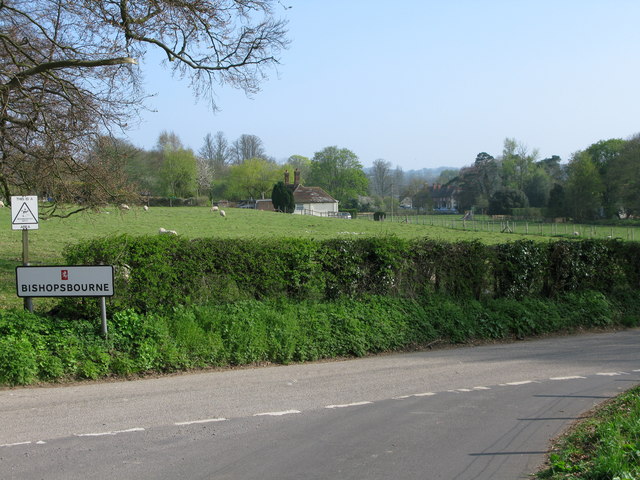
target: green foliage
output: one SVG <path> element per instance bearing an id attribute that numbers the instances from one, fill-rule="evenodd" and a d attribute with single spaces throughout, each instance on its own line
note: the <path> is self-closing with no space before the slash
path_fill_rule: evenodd
<path id="1" fill-rule="evenodd" d="M 239 300 L 232 303 L 182 306 L 159 312 L 140 313 L 133 310 L 116 311 L 109 320 L 109 339 L 100 338 L 97 319 L 93 322 L 41 316 L 15 310 L 0 310 L 0 384 L 18 385 L 63 379 L 95 379 L 113 375 L 127 376 L 214 366 L 257 364 L 268 362 L 283 363 L 349 356 L 360 356 L 380 352 L 417 348 L 434 343 L 465 343 L 475 339 L 522 338 L 533 335 L 616 324 L 628 308 L 640 312 L 640 301 L 636 296 L 623 303 L 614 303 L 598 292 L 583 291 L 570 293 L 557 300 L 529 297 L 517 300 L 513 298 L 481 299 L 458 298 L 442 293 L 431 293 L 428 298 L 414 299 L 367 293 L 351 298 L 342 296 L 333 300 L 295 300 L 284 298 L 257 300 Z"/>
<path id="2" fill-rule="evenodd" d="M 511 243 L 496 245 L 494 249 L 496 257 L 494 272 L 495 282 L 495 291 L 498 296 L 521 298 L 531 295 L 538 295 L 542 292 L 544 277 L 547 267 L 547 252 L 543 245 L 530 241 L 524 240 Z"/>
<path id="3" fill-rule="evenodd" d="M 284 182 L 279 182 L 274 185 L 271 194 L 271 199 L 274 207 L 276 211 L 280 211 L 286 213 L 293 213 L 295 209 L 295 202 L 292 191 L 285 186 Z"/>
<path id="4" fill-rule="evenodd" d="M 195 194 L 197 189 L 197 168 L 195 156 L 191 150 L 165 148 L 163 152 L 163 158 L 160 170 L 160 174 L 163 191 L 167 196 L 176 197 L 189 197 Z"/>
<path id="5" fill-rule="evenodd" d="M 356 154 L 345 148 L 339 148 L 334 145 L 316 153 L 311 161 L 311 168 L 308 181 L 309 185 L 317 186 L 324 189 L 341 203 L 345 203 L 361 195 L 366 195 L 368 188 L 368 179 Z"/>
<path id="6" fill-rule="evenodd" d="M 427 297 L 433 293 L 445 294 L 457 298 L 502 297 L 520 299 L 532 296 L 560 297 L 568 292 L 595 291 L 616 297 L 625 297 L 635 290 L 640 278 L 640 247 L 631 242 L 585 240 L 581 241 L 559 241 L 547 244 L 525 241 L 489 246 L 479 242 L 446 243 L 428 239 L 410 241 L 391 236 L 347 238 L 318 241 L 302 239 L 238 240 L 231 242 L 218 238 L 188 239 L 178 236 L 156 236 L 134 237 L 125 235 L 92 240 L 71 247 L 65 252 L 68 264 L 111 264 L 116 266 L 116 295 L 111 301 L 111 307 L 142 312 L 160 311 L 189 303 L 195 305 L 218 304 L 242 300 L 286 297 L 294 299 L 333 299 L 374 294 L 413 298 Z M 97 304 L 76 299 L 66 299 L 61 306 L 70 312 L 76 309 L 82 315 L 97 315 Z"/>
<path id="7" fill-rule="evenodd" d="M 625 480 L 637 480 L 640 476 L 640 388 L 635 388 L 623 394 L 599 408 L 591 418 L 578 424 L 568 435 L 564 436 L 554 449 L 556 452 L 549 457 L 549 466 L 538 473 L 537 478 L 556 480 L 567 478 L 578 480 L 597 480 L 602 479 Z"/>
<path id="8" fill-rule="evenodd" d="M 495 192 L 489 200 L 488 209 L 488 213 L 491 215 L 511 215 L 513 209 L 523 208 L 528 207 L 528 201 L 526 196 L 523 191 L 514 189 L 503 189 Z"/>

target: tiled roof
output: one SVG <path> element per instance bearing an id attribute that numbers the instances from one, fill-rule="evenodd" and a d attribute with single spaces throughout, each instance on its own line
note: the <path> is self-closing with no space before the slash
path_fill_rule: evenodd
<path id="1" fill-rule="evenodd" d="M 334 203 L 337 201 L 327 193 L 321 187 L 307 187 L 300 185 L 298 185 L 293 192 L 294 199 L 295 203 L 299 204 L 320 203 Z"/>

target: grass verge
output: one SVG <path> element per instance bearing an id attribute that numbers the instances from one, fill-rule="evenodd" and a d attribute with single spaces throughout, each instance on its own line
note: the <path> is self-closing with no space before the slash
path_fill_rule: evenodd
<path id="1" fill-rule="evenodd" d="M 550 455 L 547 467 L 537 474 L 538 479 L 558 480 L 562 479 L 581 480 L 640 480 L 640 387 L 636 387 L 601 406 L 591 415 L 589 419 L 578 424 L 567 434 L 558 441 L 554 448 L 555 452 Z"/>
<path id="2" fill-rule="evenodd" d="M 270 363 L 284 364 L 329 358 L 356 357 L 371 354 L 420 348 L 432 344 L 461 344 L 476 340 L 497 340 L 529 337 L 553 332 L 583 330 L 595 326 L 591 319 L 597 314 L 600 326 L 616 327 L 624 318 L 627 326 L 637 326 L 637 318 L 632 322 L 621 313 L 620 307 L 594 291 L 566 295 L 563 300 L 531 299 L 523 301 L 496 299 L 486 302 L 436 295 L 422 301 L 373 295 L 357 299 L 340 299 L 333 301 L 295 301 L 285 298 L 262 300 L 246 300 L 231 303 L 177 307 L 161 312 L 138 313 L 132 310 L 116 311 L 109 320 L 109 337 L 105 340 L 99 335 L 99 319 L 70 319 L 47 315 L 32 314 L 20 309 L 0 310 L 0 385 L 25 385 L 41 382 L 128 376 L 170 372 L 201 368 Z"/>

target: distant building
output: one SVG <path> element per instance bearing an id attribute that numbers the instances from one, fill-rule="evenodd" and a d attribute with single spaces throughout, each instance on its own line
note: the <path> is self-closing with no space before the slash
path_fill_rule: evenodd
<path id="1" fill-rule="evenodd" d="M 292 192 L 295 204 L 294 214 L 301 214 L 321 216 L 335 216 L 338 212 L 338 201 L 326 192 L 321 187 L 307 187 L 300 184 L 300 172 L 296 169 L 294 173 L 294 182 L 290 184 L 290 175 L 288 171 L 284 171 L 284 185 Z M 256 209 L 260 210 L 275 211 L 271 199 L 256 200 Z"/>
<path id="2" fill-rule="evenodd" d="M 428 188 L 432 199 L 434 211 L 449 212 L 456 212 L 458 206 L 455 197 L 457 191 L 456 187 L 448 185 L 443 186 L 437 183 Z"/>

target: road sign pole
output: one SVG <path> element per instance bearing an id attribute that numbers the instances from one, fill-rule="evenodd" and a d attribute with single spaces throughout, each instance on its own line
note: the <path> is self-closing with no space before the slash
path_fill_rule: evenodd
<path id="1" fill-rule="evenodd" d="M 100 297 L 101 311 L 101 321 L 102 319 L 101 330 L 102 336 L 106 339 L 108 334 L 107 327 L 106 303 L 106 300 L 104 296 Z"/>
<path id="2" fill-rule="evenodd" d="M 23 266 L 29 266 L 29 262 L 28 239 L 28 229 L 22 229 L 22 236 L 23 258 Z M 29 311 L 29 312 L 33 313 L 33 301 L 32 297 L 24 297 L 24 309 Z"/>

